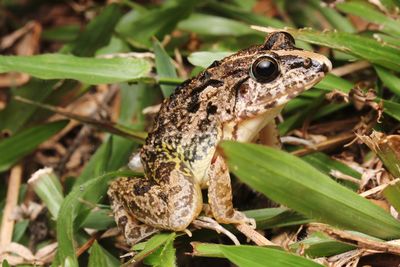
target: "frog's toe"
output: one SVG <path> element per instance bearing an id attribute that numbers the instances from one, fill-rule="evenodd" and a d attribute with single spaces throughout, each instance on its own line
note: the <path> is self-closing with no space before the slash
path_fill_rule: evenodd
<path id="1" fill-rule="evenodd" d="M 256 229 L 256 222 L 254 218 L 247 218 L 245 224 L 249 225 L 252 229 Z"/>

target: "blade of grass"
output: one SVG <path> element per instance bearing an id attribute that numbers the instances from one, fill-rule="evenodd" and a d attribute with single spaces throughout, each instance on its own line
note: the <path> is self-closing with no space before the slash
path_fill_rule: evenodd
<path id="1" fill-rule="evenodd" d="M 78 25 L 75 25 L 71 24 L 73 25 L 58 26 L 44 30 L 41 37 L 45 40 L 49 41 L 68 42 L 75 40 L 79 34 L 80 28 Z"/>
<path id="2" fill-rule="evenodd" d="M 249 210 L 244 212 L 247 216 L 256 220 L 257 225 L 257 229 L 268 229 L 280 227 L 285 227 L 294 225 L 298 225 L 308 223 L 312 221 L 304 216 L 291 210 L 287 208 L 279 207 L 281 208 L 267 208 L 263 209 Z"/>
<path id="3" fill-rule="evenodd" d="M 11 98 L 5 109 L 0 111 L 0 129 L 8 131 L 11 134 L 15 134 L 19 130 L 27 123 L 29 123 L 29 119 L 32 115 L 37 109 L 37 107 L 16 101 L 15 99 Z M 18 88 L 11 89 L 11 96 L 21 96 L 30 99 L 34 101 L 43 101 L 50 95 L 57 83 L 57 81 L 45 81 L 34 78 L 32 78 L 29 83 Z"/>
<path id="4" fill-rule="evenodd" d="M 362 18 L 370 22 L 376 23 L 380 26 L 379 29 L 381 31 L 390 34 L 394 36 L 400 36 L 400 22 L 397 20 L 395 20 L 379 11 L 376 7 L 364 1 L 346 1 L 348 2 L 337 3 L 336 8 L 345 13 L 351 14 Z"/>
<path id="5" fill-rule="evenodd" d="M 400 104 L 392 101 L 386 100 L 382 100 L 384 109 L 384 112 L 392 117 L 398 121 L 400 121 Z"/>
<path id="6" fill-rule="evenodd" d="M 113 83 L 125 81 L 132 81 L 146 77 L 150 71 L 150 64 L 146 60 L 135 58 L 86 58 L 60 54 L 43 54 L 35 56 L 0 56 L 0 73 L 11 72 L 22 72 L 27 73 L 35 77 L 43 79 L 74 79 L 89 84 L 98 84 Z"/>
<path id="7" fill-rule="evenodd" d="M 203 68 L 206 68 L 211 65 L 214 61 L 219 60 L 223 58 L 232 54 L 232 52 L 225 51 L 217 52 L 202 51 L 198 52 L 195 52 L 190 54 L 188 58 L 188 60 L 191 64 L 195 66 L 199 66 Z"/>
<path id="8" fill-rule="evenodd" d="M 12 241 L 15 242 L 19 243 L 23 237 L 26 231 L 27 229 L 28 231 L 29 222 L 31 222 L 27 219 L 23 219 L 25 220 L 21 220 L 16 223 L 13 230 Z"/>
<path id="9" fill-rule="evenodd" d="M 176 235 L 175 233 L 161 233 L 156 235 L 155 235 L 146 242 L 143 250 L 134 256 L 132 260 L 136 262 L 140 261 L 142 260 L 162 246 L 175 239 Z M 135 246 L 132 248 L 135 249 Z"/>
<path id="10" fill-rule="evenodd" d="M 341 15 L 340 13 L 324 4 L 321 1 L 317 0 L 309 0 L 308 2 L 322 14 L 327 19 L 334 29 L 341 31 L 352 33 L 356 31 L 354 27 L 349 20 Z"/>
<path id="11" fill-rule="evenodd" d="M 104 266 L 115 267 L 120 266 L 118 261 L 114 258 L 110 258 L 110 256 L 107 251 L 100 246 L 97 241 L 95 241 L 92 246 L 90 250 L 90 253 L 88 267 L 97 267 Z"/>
<path id="12" fill-rule="evenodd" d="M 356 247 L 345 243 L 339 242 L 331 238 L 320 232 L 315 232 L 310 235 L 305 239 L 301 241 L 294 243 L 290 245 L 290 251 L 295 252 L 300 250 L 306 255 L 313 258 L 323 257 L 327 257 L 340 254 L 345 252 L 356 248 Z"/>
<path id="13" fill-rule="evenodd" d="M 104 253 L 97 241 L 95 241 L 92 246 L 90 250 L 90 253 L 88 267 L 89 267 L 108 266 L 106 258 Z"/>
<path id="14" fill-rule="evenodd" d="M 180 21 L 188 17 L 198 3 L 198 1 L 188 0 L 179 0 L 175 1 L 171 1 L 157 8 L 147 10 L 142 7 L 134 10 L 125 15 L 121 20 L 117 27 L 116 31 L 128 41 L 128 42 L 134 46 L 150 48 L 151 46 L 151 37 L 156 36 L 158 39 L 163 40 L 164 36 L 172 31 Z"/>
<path id="15" fill-rule="evenodd" d="M 42 201 L 49 211 L 52 216 L 52 218 L 56 220 L 58 216 L 59 209 L 64 198 L 63 196 L 62 187 L 58 177 L 57 177 L 52 168 L 44 168 L 35 172 L 28 181 L 28 183 L 33 189 L 38 196 Z"/>
<path id="16" fill-rule="evenodd" d="M 400 223 L 393 218 L 381 208 L 375 205 L 348 189 L 340 185 L 302 160 L 285 152 L 253 144 L 244 144 L 232 142 L 223 142 L 220 146 L 220 151 L 227 159 L 230 170 L 244 182 L 273 200 L 301 213 L 310 218 L 336 226 L 367 233 L 380 238 L 388 239 L 400 237 Z M 275 179 L 265 179 L 271 176 Z M 341 212 L 331 212 L 338 210 Z"/>
<path id="17" fill-rule="evenodd" d="M 199 13 L 193 13 L 187 20 L 182 21 L 178 24 L 178 28 L 185 31 L 192 32 L 203 35 L 222 36 L 239 36 L 252 34 L 261 35 L 250 28 L 245 24 L 234 20 L 217 16 Z"/>
<path id="18" fill-rule="evenodd" d="M 98 16 L 93 19 L 88 25 L 85 30 L 80 33 L 76 41 L 67 47 L 63 47 L 62 51 L 66 52 L 70 51 L 76 55 L 83 56 L 92 56 L 98 48 L 103 46 L 108 43 L 112 35 L 114 28 L 120 17 L 121 13 L 117 4 L 110 4 L 103 9 Z M 18 95 L 39 102 L 46 100 L 49 95 L 53 93 L 55 88 L 60 89 L 61 87 L 66 88 L 65 94 L 71 94 L 71 88 L 77 87 L 76 81 L 42 81 L 34 78 L 26 85 L 12 90 L 12 96 Z M 32 116 L 37 110 L 37 107 L 25 104 L 11 99 L 6 108 L 0 112 L 0 129 L 5 129 L 9 130 L 13 133 L 17 131 L 27 124 Z"/>
<path id="19" fill-rule="evenodd" d="M 398 71 L 400 67 L 400 49 L 384 45 L 374 39 L 359 35 L 355 35 L 350 33 L 331 31 L 318 32 L 311 29 L 302 29 L 298 30 L 288 29 L 287 31 L 293 35 L 297 39 L 314 44 L 328 47 L 342 51 L 359 58 L 364 59 L 370 62 L 393 70 Z"/>
<path id="20" fill-rule="evenodd" d="M 171 234 L 170 234 L 168 239 L 155 251 L 145 258 L 143 262 L 148 265 L 150 265 L 154 267 L 176 267 L 176 260 L 175 253 L 176 251 L 173 245 L 173 243 L 175 239 L 175 233 Z"/>
<path id="21" fill-rule="evenodd" d="M 400 78 L 391 73 L 387 70 L 381 67 L 377 66 L 376 65 L 375 69 L 379 77 L 382 81 L 388 88 L 389 90 L 398 96 L 400 96 Z"/>
<path id="22" fill-rule="evenodd" d="M 74 224 L 76 218 L 78 214 L 79 207 L 83 205 L 82 200 L 89 196 L 93 199 L 99 200 L 101 196 L 103 196 L 108 186 L 108 182 L 117 177 L 134 175 L 134 173 L 125 171 L 118 171 L 105 174 L 87 182 L 78 187 L 75 187 L 66 197 L 62 203 L 57 221 L 57 233 L 58 249 L 55 261 L 53 262 L 53 266 L 57 266 L 60 264 L 64 264 L 67 258 L 70 266 L 78 266 L 78 263 L 76 255 L 76 251 L 74 234 L 76 230 Z"/>
<path id="23" fill-rule="evenodd" d="M 32 152 L 38 145 L 45 141 L 65 127 L 69 122 L 65 120 L 63 120 L 32 127 L 4 140 L 0 141 L 0 151 L 3 151 L 0 154 L 0 172 L 7 170 L 15 164 L 25 156 Z"/>
<path id="24" fill-rule="evenodd" d="M 87 217 L 85 219 L 80 226 L 82 228 L 87 228 L 99 230 L 106 230 L 111 228 L 115 226 L 115 222 L 113 217 L 111 216 L 112 212 L 110 209 L 98 209 L 100 210 L 95 210 L 91 211 Z"/>
<path id="25" fill-rule="evenodd" d="M 118 4 L 114 4 L 106 5 L 98 16 L 89 23 L 85 29 L 72 44 L 62 49 L 63 52 L 70 52 L 77 56 L 86 57 L 93 56 L 97 50 L 104 46 L 108 44 L 110 40 L 116 26 L 122 15 L 122 12 Z"/>
<path id="26" fill-rule="evenodd" d="M 266 26 L 270 26 L 278 28 L 282 28 L 289 25 L 279 20 L 265 16 L 259 15 L 249 10 L 245 10 L 238 6 L 233 5 L 228 3 L 216 1 L 209 1 L 206 6 L 206 7 L 224 16 L 245 22 L 251 24 Z"/>
<path id="27" fill-rule="evenodd" d="M 400 212 L 400 184 L 399 180 L 394 180 L 394 183 L 389 184 L 382 192 L 383 195 L 396 210 L 398 212 Z"/>
<path id="28" fill-rule="evenodd" d="M 345 93 L 349 93 L 352 88 L 353 88 L 353 84 L 350 82 L 344 79 L 339 77 L 332 74 L 328 74 L 323 80 L 314 86 L 314 88 L 316 88 L 329 91 L 338 90 Z"/>
<path id="29" fill-rule="evenodd" d="M 339 161 L 332 159 L 328 156 L 325 154 L 321 152 L 316 152 L 302 157 L 302 159 L 309 163 L 319 170 L 327 175 L 331 175 L 331 171 L 335 170 L 352 177 L 355 179 L 361 179 L 361 174 L 355 170 L 349 167 L 343 163 Z M 343 184 L 347 185 L 354 190 L 358 189 L 358 186 L 354 185 L 354 183 L 347 183 L 349 182 Z"/>
<path id="30" fill-rule="evenodd" d="M 172 64 L 172 60 L 162 46 L 158 40 L 154 38 L 153 41 L 153 48 L 155 55 L 155 61 L 156 65 L 157 73 L 159 76 L 171 78 L 178 78 L 177 74 L 176 73 L 174 65 Z M 166 85 L 161 85 L 161 89 L 165 98 L 172 94 L 176 86 Z"/>
<path id="31" fill-rule="evenodd" d="M 255 267 L 279 267 L 283 266 L 304 267 L 317 267 L 323 266 L 312 261 L 276 248 L 260 247 L 242 245 L 238 246 L 231 246 L 202 243 L 192 242 L 193 250 L 193 255 L 205 257 L 225 257 L 238 266 L 242 267 L 246 267 L 250 266 Z"/>
<path id="32" fill-rule="evenodd" d="M 277 249 L 251 246 L 221 246 L 221 250 L 225 257 L 226 257 L 232 262 L 241 267 L 253 266 L 256 267 L 277 267 L 284 266 L 291 267 L 289 266 L 298 267 L 321 267 L 321 265 L 312 261 L 293 254 L 288 253 Z"/>

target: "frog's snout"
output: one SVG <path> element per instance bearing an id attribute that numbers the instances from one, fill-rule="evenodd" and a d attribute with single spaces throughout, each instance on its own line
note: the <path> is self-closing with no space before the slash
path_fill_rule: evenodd
<path id="1" fill-rule="evenodd" d="M 326 73 L 330 72 L 332 69 L 332 64 L 330 60 L 326 57 L 320 54 L 317 60 L 320 66 L 320 71 Z"/>

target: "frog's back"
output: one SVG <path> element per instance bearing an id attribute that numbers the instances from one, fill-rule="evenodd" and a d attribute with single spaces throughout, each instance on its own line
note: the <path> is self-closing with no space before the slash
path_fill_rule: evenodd
<path id="1" fill-rule="evenodd" d="M 214 153 L 220 130 L 218 127 L 218 120 L 216 117 L 217 108 L 216 101 L 219 96 L 214 92 L 222 90 L 223 82 L 209 78 L 206 70 L 196 77 L 189 80 L 177 87 L 175 91 L 169 98 L 165 99 L 155 120 L 151 131 L 142 150 L 142 161 L 147 175 L 154 179 L 161 180 L 168 176 L 165 169 L 171 169 L 176 165 L 171 162 L 186 162 L 191 169 L 203 173 L 207 166 L 199 169 L 197 163 L 204 161 L 210 161 L 209 157 Z"/>

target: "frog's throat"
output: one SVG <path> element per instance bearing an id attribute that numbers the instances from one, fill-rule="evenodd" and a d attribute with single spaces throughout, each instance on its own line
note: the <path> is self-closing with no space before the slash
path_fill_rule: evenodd
<path id="1" fill-rule="evenodd" d="M 238 122 L 239 121 L 232 121 L 224 124 L 223 131 L 223 140 L 234 140 L 242 142 L 252 142 L 263 128 L 272 121 L 276 118 L 283 108 L 285 106 L 281 105 L 282 106 L 277 106 L 266 111 L 256 116 L 247 118 Z"/>

